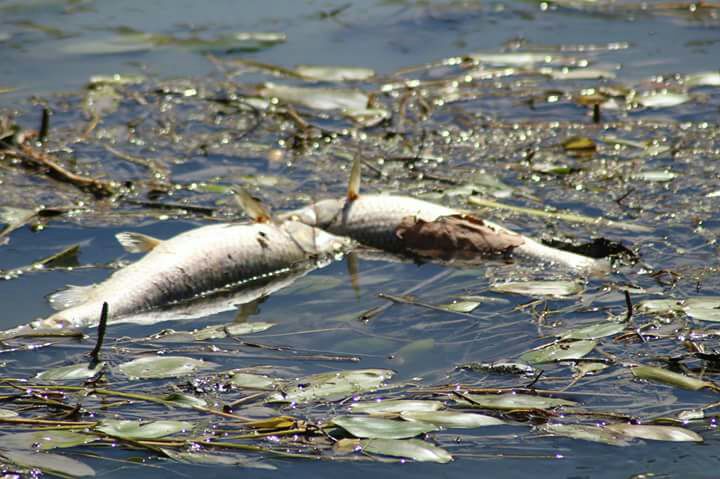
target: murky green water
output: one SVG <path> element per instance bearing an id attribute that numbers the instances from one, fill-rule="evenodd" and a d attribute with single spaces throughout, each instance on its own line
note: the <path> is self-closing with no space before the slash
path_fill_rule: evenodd
<path id="1" fill-rule="evenodd" d="M 720 36 L 717 4 L 694 7 L 664 3 L 402 2 L 158 2 L 0 2 L 0 92 L 0 114 L 25 128 L 37 128 L 44 105 L 52 111 L 47 148 L 68 170 L 117 183 L 120 197 L 99 199 L 66 182 L 55 181 L 7 153 L 0 153 L 0 207 L 61 209 L 62 215 L 25 221 L 0 248 L 2 330 L 51 314 L 45 296 L 69 284 L 90 285 L 137 256 L 125 253 L 114 237 L 121 230 L 165 238 L 202 224 L 241 217 L 226 191 L 241 183 L 277 211 L 344 193 L 351 158 L 360 154 L 367 163 L 363 190 L 405 193 L 468 209 L 534 237 L 580 244 L 602 236 L 631 250 L 640 260 L 619 259 L 612 274 L 590 278 L 533 260 L 498 261 L 472 266 L 423 263 L 357 253 L 315 270 L 253 304 L 187 319 L 148 325 L 121 324 L 110 327 L 102 354 L 112 367 L 146 354 L 182 355 L 217 363 L 216 370 L 186 378 L 131 380 L 112 368 L 100 384 L 105 389 L 162 396 L 175 388 L 238 415 L 262 418 L 287 415 L 311 425 L 295 424 L 302 432 L 236 442 L 328 460 L 290 459 L 263 453 L 225 450 L 278 470 L 248 469 L 259 478 L 278 474 L 419 477 L 484 473 L 486 477 L 716 477 L 716 390 L 691 390 L 632 378 L 631 365 L 652 365 L 717 382 L 717 299 L 709 299 L 699 309 L 683 302 L 652 313 L 638 305 L 647 300 L 720 296 L 717 268 L 720 85 L 716 50 Z M 288 381 L 317 373 L 371 368 L 395 370 L 389 389 L 355 395 L 355 399 L 436 399 L 456 410 L 473 411 L 454 391 L 509 388 L 522 393 L 543 392 L 580 403 L 575 410 L 478 411 L 505 420 L 505 425 L 468 429 L 446 428 L 422 437 L 455 456 L 450 464 L 387 463 L 333 449 L 334 440 L 316 431 L 332 417 L 348 413 L 349 401 L 319 401 L 299 405 L 265 404 L 256 390 L 229 386 L 227 371 L 241 369 Z M 95 394 L 20 394 L 25 380 L 48 368 L 86 361 L 96 333 L 83 340 L 41 339 L 9 340 L 1 350 L 3 385 L 0 406 L 28 418 L 75 422 L 105 419 L 172 419 L 192 422 L 194 430 L 170 438 L 228 440 L 244 431 L 230 417 Z M 295 100 L 267 106 L 258 87 L 262 82 L 339 89 L 348 85 L 306 81 L 237 61 L 241 59 L 290 68 L 303 63 L 373 68 L 378 75 L 349 85 L 367 93 L 385 119 L 314 108 Z M 52 451 L 84 462 L 106 477 L 236 474 L 232 465 L 188 465 L 163 458 L 161 453 L 124 442 L 111 449 L 108 442 Z M 627 314 L 626 289 L 636 310 L 622 332 L 602 337 L 583 361 L 538 364 L 530 375 L 461 369 L 471 363 L 517 362 L 522 354 L 573 329 Z M 546 424 L 624 424 L 628 422 L 683 427 L 700 435 L 704 443 L 628 439 L 627 448 L 551 435 L 541 428 Z M 209 325 L 274 322 L 268 331 L 207 341 L 167 342 L 149 337 L 168 328 L 186 331 Z M 498 292 L 493 285 L 526 280 L 580 280 L 584 291 L 561 299 Z M 471 196 L 507 205 L 605 218 L 617 223 L 568 221 L 470 204 Z M 77 266 L 26 267 L 73 244 L 80 244 Z M 85 90 L 91 75 L 143 75 L 137 83 Z M 229 38 L 237 32 L 276 32 L 288 36 L 281 42 Z M 364 321 L 359 318 L 369 311 L 392 304 L 377 294 L 404 296 L 419 304 L 395 304 Z M 441 310 L 455 299 L 479 303 L 469 314 Z M 0 428 L 5 435 L 38 426 L 5 421 Z M 566 141 L 574 137 L 590 139 L 592 148 L 579 151 Z M 576 367 L 590 362 L 608 367 L 583 376 Z M 595 122 L 588 102 L 602 102 Z M 703 418 L 679 414 L 706 407 Z"/>

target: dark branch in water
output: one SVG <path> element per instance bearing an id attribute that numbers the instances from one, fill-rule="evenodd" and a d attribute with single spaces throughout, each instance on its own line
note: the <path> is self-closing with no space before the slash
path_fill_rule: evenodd
<path id="1" fill-rule="evenodd" d="M 626 321 L 629 322 L 631 319 L 633 315 L 633 305 L 631 299 L 630 294 L 628 290 L 624 291 L 626 305 L 627 309 L 626 317 Z"/>
<path id="2" fill-rule="evenodd" d="M 90 354 L 91 360 L 89 364 L 89 369 L 94 369 L 100 361 L 100 351 L 102 347 L 103 342 L 107 326 L 109 304 L 105 301 L 102 306 L 100 321 L 98 327 L 98 335 L 96 344 L 94 349 Z"/>
<path id="3" fill-rule="evenodd" d="M 43 108 L 42 112 L 41 123 L 38 136 L 39 141 L 43 143 L 47 140 L 49 131 L 49 108 Z"/>

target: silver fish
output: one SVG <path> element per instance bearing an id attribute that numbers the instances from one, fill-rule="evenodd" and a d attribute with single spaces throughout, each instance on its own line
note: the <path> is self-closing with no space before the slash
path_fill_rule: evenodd
<path id="1" fill-rule="evenodd" d="M 339 199 L 326 199 L 280 216 L 286 219 L 293 219 L 322 229 L 336 235 L 347 236 L 365 245 L 395 253 L 408 250 L 406 240 L 399 232 L 399 227 L 410 218 L 422 222 L 432 222 L 451 217 L 466 217 L 487 228 L 490 234 L 496 233 L 505 238 L 505 243 L 512 245 L 505 249 L 514 253 L 560 264 L 573 269 L 593 273 L 601 273 L 609 271 L 609 263 L 604 260 L 598 260 L 547 246 L 531 238 L 514 232 L 490 221 L 477 219 L 471 212 L 444 206 L 407 196 L 359 194 L 360 162 L 356 161 L 353 165 L 347 197 Z"/>
<path id="2" fill-rule="evenodd" d="M 109 322 L 119 322 L 124 318 L 185 301 L 189 301 L 244 282 L 306 267 L 317 259 L 332 256 L 348 244 L 348 240 L 296 221 L 270 222 L 258 204 L 255 212 L 249 212 L 260 223 L 244 224 L 219 224 L 201 227 L 185 232 L 165 241 L 160 241 L 139 235 L 121 234 L 119 240 L 134 251 L 151 248 L 150 252 L 136 262 L 115 272 L 106 280 L 99 284 L 87 286 L 73 286 L 50 296 L 50 303 L 58 312 L 46 318 L 31 323 L 30 327 L 43 329 L 69 327 L 81 328 L 97 324 L 103 301 L 109 304 Z M 25 326 L 0 334 L 0 338 L 13 337 Z"/>

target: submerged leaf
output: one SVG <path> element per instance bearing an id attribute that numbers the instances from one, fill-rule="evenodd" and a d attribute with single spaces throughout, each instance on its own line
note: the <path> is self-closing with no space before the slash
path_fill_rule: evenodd
<path id="1" fill-rule="evenodd" d="M 67 380 L 86 379 L 94 377 L 102 370 L 106 363 L 104 362 L 99 362 L 93 369 L 88 368 L 89 364 L 87 362 L 78 364 L 55 368 L 50 369 L 37 374 L 36 377 L 42 380 L 57 381 Z"/>
<path id="2" fill-rule="evenodd" d="M 566 342 L 564 341 L 551 343 L 547 346 L 540 349 L 527 352 L 520 356 L 520 360 L 532 364 L 536 364 L 576 359 L 580 359 L 589 353 L 597 345 L 597 341 L 591 340 L 581 340 L 579 341 Z"/>
<path id="3" fill-rule="evenodd" d="M 493 285 L 492 290 L 500 292 L 520 294 L 531 296 L 539 296 L 562 297 L 578 294 L 583 291 L 583 283 L 574 281 L 565 281 L 559 280 L 557 281 L 537 281 L 511 282 Z"/>
<path id="4" fill-rule="evenodd" d="M 657 367 L 640 365 L 631 367 L 631 372 L 636 378 L 655 381 L 686 389 L 695 391 L 707 388 L 716 388 L 713 383 Z"/>
<path id="5" fill-rule="evenodd" d="M 163 437 L 185 431 L 190 430 L 194 427 L 193 423 L 183 421 L 161 420 L 143 423 L 139 421 L 105 419 L 94 429 L 108 435 L 121 438 L 130 439 L 154 439 Z"/>
<path id="6" fill-rule="evenodd" d="M 453 457 L 444 449 L 421 440 L 413 439 L 404 440 L 386 439 L 370 439 L 360 441 L 360 447 L 367 453 L 387 455 L 388 456 L 408 458 L 420 462 L 427 462 L 446 463 L 452 461 Z"/>
<path id="7" fill-rule="evenodd" d="M 216 364 L 209 362 L 186 357 L 176 356 L 148 356 L 124 363 L 118 366 L 119 370 L 128 377 L 133 379 L 162 378 L 174 377 L 187 375 L 199 370 L 216 368 Z"/>
<path id="8" fill-rule="evenodd" d="M 557 398 L 553 398 L 523 394 L 505 393 L 501 394 L 465 394 L 469 401 L 462 401 L 468 403 L 475 407 L 490 409 L 504 410 L 527 409 L 546 409 L 564 406 L 576 406 L 577 402 Z"/>
<path id="9" fill-rule="evenodd" d="M 429 424 L 416 421 L 404 421 L 389 419 L 379 418 L 371 416 L 340 416 L 332 419 L 331 423 L 344 429 L 355 437 L 362 438 L 401 439 L 410 438 L 425 433 L 437 430 L 436 426 Z"/>
<path id="10" fill-rule="evenodd" d="M 436 411 L 432 412 L 424 411 L 408 411 L 401 413 L 401 417 L 406 420 L 419 421 L 447 428 L 473 428 L 506 424 L 505 422 L 495 417 L 474 413 L 467 413 L 455 411 Z"/>
<path id="11" fill-rule="evenodd" d="M 605 426 L 606 429 L 619 433 L 628 437 L 651 440 L 683 442 L 703 442 L 702 436 L 688 429 L 672 426 L 650 425 L 637 425 L 631 424 L 619 423 Z"/>
<path id="12" fill-rule="evenodd" d="M 72 477 L 80 477 L 95 476 L 95 471 L 89 466 L 77 460 L 60 455 L 42 452 L 29 452 L 17 450 L 0 450 L 0 456 L 13 463 L 19 466 L 39 469 L 49 474 L 59 474 Z"/>
<path id="13" fill-rule="evenodd" d="M 323 373 L 300 379 L 295 385 L 284 391 L 271 394 L 267 399 L 268 402 L 309 402 L 325 400 L 337 400 L 356 393 L 376 390 L 388 379 L 392 377 L 394 372 L 390 370 L 376 369 L 367 369 L 363 370 L 357 370 Z"/>
<path id="14" fill-rule="evenodd" d="M 387 400 L 383 401 L 356 402 L 349 407 L 353 413 L 366 413 L 370 414 L 383 413 L 391 413 L 416 412 L 421 411 L 425 412 L 432 411 L 437 411 L 445 406 L 440 401 L 422 400 Z"/>

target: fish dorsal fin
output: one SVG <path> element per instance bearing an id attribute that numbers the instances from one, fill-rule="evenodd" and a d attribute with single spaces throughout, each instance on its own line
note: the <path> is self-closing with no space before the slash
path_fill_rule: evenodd
<path id="1" fill-rule="evenodd" d="M 92 293 L 96 285 L 80 286 L 69 285 L 67 289 L 59 291 L 50 295 L 49 300 L 52 308 L 56 310 L 62 310 L 82 304 L 89 301 L 91 298 Z"/>
<path id="2" fill-rule="evenodd" d="M 349 182 L 348 186 L 347 197 L 348 201 L 355 201 L 359 196 L 360 191 L 361 173 L 361 167 L 362 163 L 359 157 L 356 157 L 353 161 Z"/>
<path id="3" fill-rule="evenodd" d="M 273 221 L 269 210 L 262 205 L 245 190 L 243 189 L 239 189 L 234 192 L 236 201 L 243 211 L 256 223 L 269 223 Z"/>
<path id="4" fill-rule="evenodd" d="M 163 241 L 162 240 L 146 235 L 140 233 L 130 232 L 122 232 L 115 235 L 118 241 L 128 253 L 145 253 L 152 250 Z"/>

